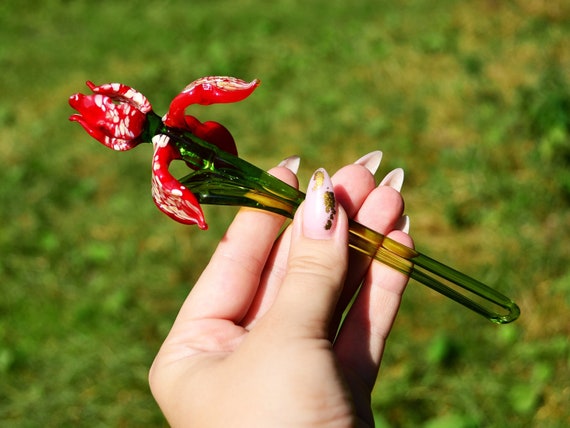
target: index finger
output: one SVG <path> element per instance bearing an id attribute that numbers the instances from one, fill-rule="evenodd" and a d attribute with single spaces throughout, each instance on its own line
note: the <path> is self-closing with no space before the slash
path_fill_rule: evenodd
<path id="1" fill-rule="evenodd" d="M 178 317 L 226 319 L 238 324 L 248 311 L 259 286 L 260 277 L 279 231 L 285 220 L 283 216 L 263 211 L 243 207 L 238 213 L 216 249 L 209 263 L 183 305 Z M 268 172 L 296 188 L 298 184 L 295 174 L 285 167 L 275 167 Z"/>

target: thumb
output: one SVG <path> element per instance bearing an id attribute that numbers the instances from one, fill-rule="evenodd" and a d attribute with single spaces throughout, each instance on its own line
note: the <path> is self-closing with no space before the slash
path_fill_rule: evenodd
<path id="1" fill-rule="evenodd" d="M 284 334 L 291 334 L 314 338 L 328 338 L 329 324 L 343 286 L 348 264 L 348 220 L 345 211 L 337 204 L 331 180 L 325 169 L 319 169 L 313 174 L 308 187 L 306 198 L 296 213 L 293 223 L 292 239 L 286 275 L 278 295 L 270 312 L 278 321 L 276 325 L 289 330 Z"/>

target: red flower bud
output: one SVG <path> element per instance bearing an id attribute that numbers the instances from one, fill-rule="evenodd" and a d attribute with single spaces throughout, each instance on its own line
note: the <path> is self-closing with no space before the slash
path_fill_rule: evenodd
<path id="1" fill-rule="evenodd" d="M 125 85 L 117 83 L 112 83 L 99 86 L 95 86 L 92 82 L 87 82 L 88 87 L 93 91 L 93 95 L 74 94 L 69 100 L 70 106 L 80 113 L 71 115 L 70 120 L 79 122 L 88 133 L 94 138 L 108 147 L 118 151 L 128 150 L 139 144 L 146 120 L 146 115 L 153 109 L 144 95 Z"/>

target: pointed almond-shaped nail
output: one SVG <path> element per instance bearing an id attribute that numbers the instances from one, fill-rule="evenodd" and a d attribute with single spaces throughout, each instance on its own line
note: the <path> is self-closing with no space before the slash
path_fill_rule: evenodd
<path id="1" fill-rule="evenodd" d="M 366 168 L 374 175 L 378 169 L 382 159 L 383 153 L 379 150 L 368 153 L 353 163 L 355 164 L 363 166 Z"/>
<path id="2" fill-rule="evenodd" d="M 288 169 L 294 173 L 295 174 L 297 174 L 300 164 L 300 157 L 295 155 L 294 155 L 285 159 L 278 164 L 279 167 L 284 167 Z"/>
<path id="3" fill-rule="evenodd" d="M 330 239 L 333 235 L 337 219 L 337 204 L 331 179 L 327 172 L 321 168 L 314 173 L 309 183 L 303 210 L 303 233 L 308 238 L 321 240 Z"/>
<path id="4" fill-rule="evenodd" d="M 379 186 L 387 186 L 391 187 L 400 193 L 403 184 L 404 178 L 404 170 L 401 168 L 397 168 L 387 174 L 385 178 L 380 182 Z"/>

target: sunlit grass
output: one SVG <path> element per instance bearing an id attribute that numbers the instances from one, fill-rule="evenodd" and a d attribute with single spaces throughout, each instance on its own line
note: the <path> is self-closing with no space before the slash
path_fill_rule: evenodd
<path id="1" fill-rule="evenodd" d="M 147 388 L 146 372 L 178 309 L 235 211 L 207 206 L 208 233 L 173 223 L 155 209 L 149 195 L 150 146 L 115 154 L 88 138 L 81 128 L 68 122 L 67 96 L 84 89 L 84 80 L 126 82 L 147 95 L 160 115 L 166 110 L 170 99 L 191 80 L 206 74 L 226 74 L 263 80 L 255 95 L 241 104 L 194 109 L 199 118 L 220 120 L 232 130 L 243 157 L 267 169 L 293 153 L 302 156 L 301 182 L 305 185 L 312 171 L 321 165 L 332 171 L 374 149 L 385 151 L 380 175 L 399 165 L 407 170 L 403 193 L 418 248 L 500 289 L 521 304 L 522 318 L 513 325 L 498 327 L 417 284 L 411 282 L 389 344 L 374 398 L 379 426 L 563 426 L 568 417 L 570 275 L 568 250 L 570 215 L 570 52 L 567 48 L 570 12 L 564 1 L 464 2 L 359 2 L 282 0 L 262 4 L 251 0 L 182 2 L 71 2 L 4 2 L 0 8 L 0 129 L 0 211 L 3 222 L 0 239 L 0 421 L 12 426 L 159 426 L 165 424 Z"/>

